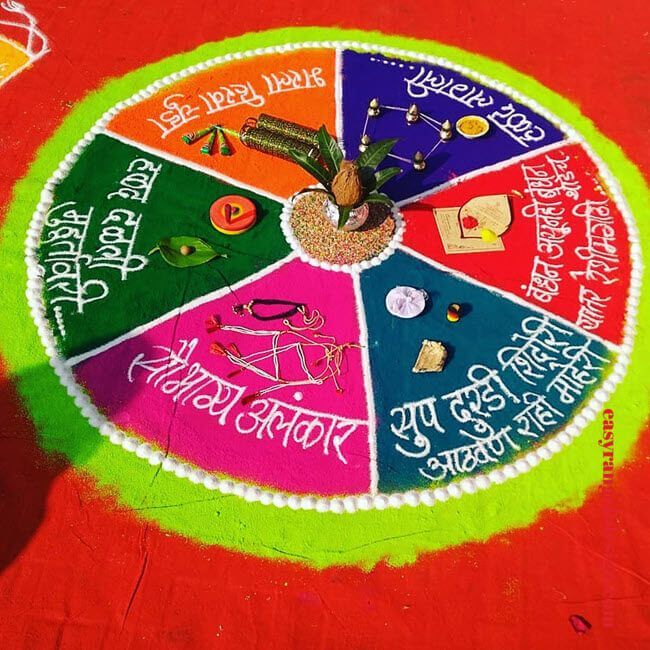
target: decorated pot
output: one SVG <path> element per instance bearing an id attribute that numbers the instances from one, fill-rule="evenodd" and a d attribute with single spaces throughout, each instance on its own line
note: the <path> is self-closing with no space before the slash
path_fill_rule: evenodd
<path id="1" fill-rule="evenodd" d="M 353 231 L 358 229 L 364 225 L 369 215 L 369 207 L 368 203 L 364 203 L 351 211 L 349 218 L 345 225 L 342 229 L 346 231 Z M 325 203 L 325 207 L 326 213 L 330 221 L 336 226 L 338 225 L 339 215 L 339 210 L 337 205 L 328 198 Z"/>

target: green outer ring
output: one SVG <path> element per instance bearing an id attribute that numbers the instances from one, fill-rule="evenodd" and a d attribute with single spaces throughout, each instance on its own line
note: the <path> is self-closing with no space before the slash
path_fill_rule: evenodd
<path id="1" fill-rule="evenodd" d="M 0 327 L 13 335 L 0 341 L 10 374 L 32 416 L 45 449 L 63 453 L 75 467 L 91 475 L 102 488 L 116 490 L 119 501 L 167 529 L 200 541 L 265 557 L 295 560 L 317 566 L 353 564 L 369 567 L 384 559 L 395 565 L 414 561 L 420 552 L 433 551 L 473 540 L 481 541 L 507 529 L 529 525 L 545 509 L 575 509 L 602 477 L 602 457 L 597 442 L 602 424 L 594 420 L 570 446 L 526 474 L 473 495 L 435 505 L 342 514 L 280 509 L 213 492 L 151 466 L 109 442 L 87 423 L 49 365 L 25 299 L 24 237 L 44 184 L 77 141 L 110 107 L 156 80 L 201 61 L 228 53 L 294 42 L 338 40 L 361 41 L 443 57 L 516 88 L 578 130 L 619 181 L 634 215 L 648 213 L 650 194 L 641 174 L 617 146 L 604 137 L 573 104 L 526 76 L 497 62 L 438 43 L 369 32 L 331 28 L 287 28 L 255 33 L 199 47 L 192 52 L 171 57 L 108 82 L 101 90 L 91 93 L 72 110 L 59 129 L 40 150 L 26 177 L 16 184 L 0 242 L 0 265 L 5 275 L 5 302 L 13 307 L 0 312 Z M 626 376 L 607 404 L 616 414 L 616 464 L 629 457 L 649 408 L 644 390 L 644 360 L 650 357 L 649 341 L 637 334 Z M 650 313 L 650 296 L 641 295 L 637 322 L 642 323 Z M 650 243 L 650 223 L 638 223 L 642 250 Z"/>

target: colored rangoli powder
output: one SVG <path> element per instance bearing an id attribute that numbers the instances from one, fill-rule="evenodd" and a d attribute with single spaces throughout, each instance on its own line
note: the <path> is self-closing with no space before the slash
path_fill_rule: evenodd
<path id="1" fill-rule="evenodd" d="M 388 245 L 395 231 L 395 221 L 391 215 L 389 208 L 380 204 L 370 204 L 370 214 L 365 224 L 356 231 L 339 230 L 327 217 L 324 205 L 325 199 L 321 194 L 313 193 L 297 199 L 290 220 L 291 227 L 296 238 L 305 252 L 317 260 L 334 264 L 354 264 L 370 259 L 380 254 Z"/>

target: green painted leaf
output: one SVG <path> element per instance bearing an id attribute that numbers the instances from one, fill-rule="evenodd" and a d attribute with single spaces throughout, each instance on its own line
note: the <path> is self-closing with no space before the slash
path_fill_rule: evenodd
<path id="1" fill-rule="evenodd" d="M 367 167 L 360 167 L 359 170 L 362 186 L 365 192 L 368 193 L 374 190 L 376 185 L 376 181 L 374 169 Z"/>
<path id="2" fill-rule="evenodd" d="M 226 255 L 219 253 L 208 244 L 200 238 L 188 236 L 175 236 L 177 237 L 165 238 L 160 240 L 155 248 L 152 249 L 149 254 L 159 252 L 165 261 L 172 266 L 180 268 L 184 268 L 201 265 L 208 262 L 217 257 L 228 257 Z M 188 246 L 192 251 L 188 254 L 181 253 L 181 247 Z"/>
<path id="3" fill-rule="evenodd" d="M 389 197 L 383 194 L 375 193 L 366 196 L 366 203 L 380 203 L 391 207 L 395 204 Z"/>
<path id="4" fill-rule="evenodd" d="M 296 150 L 290 150 L 289 153 L 294 161 L 329 190 L 331 184 L 326 170 L 315 161 L 304 153 Z"/>
<path id="5" fill-rule="evenodd" d="M 379 189 L 387 182 L 394 177 L 401 173 L 401 168 L 397 167 L 390 167 L 377 171 L 374 176 L 375 178 L 375 189 Z"/>
<path id="6" fill-rule="evenodd" d="M 343 228 L 349 219 L 352 207 L 348 206 L 338 206 L 339 213 L 338 226 L 339 229 Z"/>
<path id="7" fill-rule="evenodd" d="M 369 167 L 374 170 L 381 163 L 391 150 L 398 140 L 397 138 L 391 138 L 378 141 L 369 145 L 367 149 L 358 157 L 356 162 L 359 167 Z"/>
<path id="8" fill-rule="evenodd" d="M 330 179 L 333 179 L 340 169 L 340 164 L 343 159 L 343 154 L 335 138 L 328 133 L 324 125 L 318 130 L 318 141 L 320 153 L 328 169 Z"/>

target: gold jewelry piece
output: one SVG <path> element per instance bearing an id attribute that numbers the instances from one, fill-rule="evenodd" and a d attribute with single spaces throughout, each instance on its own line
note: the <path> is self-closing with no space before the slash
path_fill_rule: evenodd
<path id="1" fill-rule="evenodd" d="M 439 372 L 443 371 L 447 356 L 447 351 L 443 344 L 437 341 L 423 340 L 421 346 L 417 359 L 412 370 L 414 373 Z"/>
<path id="2" fill-rule="evenodd" d="M 367 111 L 368 117 L 378 117 L 380 114 L 380 104 L 378 98 L 373 98 L 370 102 Z"/>
<path id="3" fill-rule="evenodd" d="M 417 151 L 414 155 L 412 160 L 413 168 L 417 171 L 423 171 L 426 167 L 426 162 L 423 154 L 421 151 Z"/>
<path id="4" fill-rule="evenodd" d="M 409 108 L 406 113 L 406 118 L 407 124 L 411 125 L 415 123 L 419 120 L 420 114 L 418 108 L 416 104 L 412 104 Z"/>

